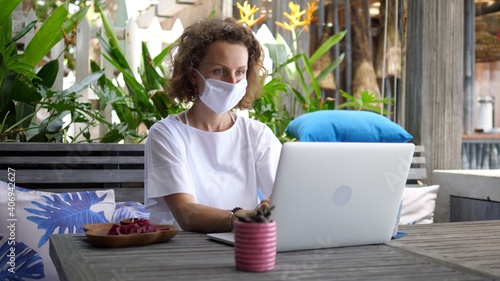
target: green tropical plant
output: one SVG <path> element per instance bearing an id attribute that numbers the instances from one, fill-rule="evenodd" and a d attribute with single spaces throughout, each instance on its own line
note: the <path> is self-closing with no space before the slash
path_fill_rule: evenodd
<path id="1" fill-rule="evenodd" d="M 100 7 L 98 7 L 106 34 L 105 37 L 96 34 L 104 52 L 103 56 L 109 62 L 122 74 L 125 85 L 121 85 L 104 76 L 100 79 L 95 90 L 100 99 L 102 108 L 108 105 L 112 107 L 120 120 L 120 124 L 113 124 L 110 131 L 104 136 L 101 142 L 116 142 L 123 140 L 130 142 L 140 142 L 146 137 L 145 133 L 138 132 L 138 128 L 143 124 L 148 129 L 157 121 L 169 115 L 186 109 L 186 105 L 171 102 L 166 94 L 165 88 L 167 82 L 165 78 L 168 74 L 161 64 L 170 51 L 171 45 L 167 46 L 157 57 L 152 58 L 144 41 L 142 45 L 142 64 L 139 70 L 140 79 L 136 78 L 120 46 L 112 26 Z M 100 71 L 100 66 L 91 61 L 92 71 Z"/>
<path id="2" fill-rule="evenodd" d="M 326 41 L 310 56 L 307 55 L 303 52 L 299 52 L 291 57 L 284 60 L 283 56 L 286 52 L 285 43 L 281 36 L 277 36 L 277 44 L 273 45 L 270 44 L 266 45 L 270 51 L 270 56 L 276 66 L 271 74 L 274 77 L 280 76 L 282 81 L 286 83 L 287 87 L 294 95 L 295 101 L 299 103 L 302 110 L 308 112 L 325 109 L 333 109 L 334 105 L 332 101 L 324 99 L 321 94 L 320 82 L 340 64 L 344 57 L 343 53 L 317 75 L 314 74 L 313 65 L 318 59 L 344 38 L 347 31 L 342 31 L 332 36 Z M 292 105 L 289 110 L 292 117 L 295 117 L 303 112 L 295 112 L 294 108 Z"/>
<path id="3" fill-rule="evenodd" d="M 381 108 L 380 104 L 381 105 L 389 105 L 393 103 L 393 99 L 388 97 L 381 99 L 377 97 L 373 94 L 366 91 L 362 91 L 361 96 L 357 98 L 351 95 L 346 92 L 341 90 L 341 94 L 347 100 L 336 108 L 340 109 L 348 108 L 353 108 L 357 110 L 362 110 L 371 111 L 382 114 L 390 114 L 390 112 L 385 109 Z"/>
<path id="4" fill-rule="evenodd" d="M 275 206 L 263 206 L 254 212 L 251 212 L 247 213 L 244 215 L 236 215 L 238 221 L 242 222 L 246 222 L 251 223 L 249 222 L 260 223 L 266 223 L 271 222 L 271 221 L 270 217 Z"/>
<path id="5" fill-rule="evenodd" d="M 342 31 L 330 37 L 319 46 L 310 57 L 304 52 L 298 50 L 297 43 L 301 34 L 306 31 L 309 24 L 314 21 L 314 12 L 316 8 L 316 1 L 311 1 L 305 10 L 300 10 L 300 5 L 289 2 L 290 14 L 284 13 L 285 17 L 289 19 L 289 23 L 276 22 L 277 25 L 291 32 L 293 41 L 291 50 L 284 39 L 279 33 L 275 39 L 275 43 L 265 45 L 275 68 L 270 71 L 270 79 L 267 83 L 263 83 L 263 95 L 255 101 L 254 109 L 250 112 L 250 116 L 267 124 L 282 142 L 294 140 L 284 132 L 289 122 L 301 114 L 319 110 L 352 108 L 358 110 L 367 110 L 381 113 L 380 104 L 389 105 L 393 100 L 387 99 L 374 99 L 373 95 L 365 93 L 360 99 L 356 99 L 342 90 L 343 97 L 348 101 L 336 107 L 333 99 L 324 98 L 320 84 L 324 78 L 340 65 L 344 58 L 344 53 L 339 56 L 318 73 L 314 72 L 313 65 L 345 37 L 347 31 Z M 258 9 L 249 7 L 245 1 L 246 6 L 239 7 L 241 16 L 240 22 L 249 25 L 244 19 L 252 19 L 252 13 L 258 12 Z M 387 110 L 382 112 L 386 114 Z"/>
<path id="6" fill-rule="evenodd" d="M 25 26 L 17 35 L 12 36 L 12 13 L 23 0 L 0 0 L 0 6 L 4 8 L 0 12 L 0 117 L 0 141 L 68 141 L 64 136 L 69 125 L 76 122 L 83 122 L 91 125 L 100 120 L 100 116 L 91 109 L 89 104 L 80 103 L 76 101 L 78 97 L 77 93 L 86 88 L 98 78 L 103 73 L 97 73 L 84 78 L 69 89 L 64 91 L 54 91 L 50 89 L 53 85 L 59 70 L 59 65 L 56 60 L 52 60 L 35 72 L 38 65 L 43 58 L 57 43 L 63 39 L 63 34 L 70 34 L 79 22 L 85 17 L 88 7 L 80 10 L 71 16 L 69 12 L 69 1 L 65 2 L 54 11 L 40 27 L 22 53 L 18 53 L 15 43 L 35 27 L 37 20 Z M 48 117 L 40 122 L 36 122 L 33 117 L 42 110 L 48 111 Z M 85 136 L 89 141 L 88 125 L 87 130 L 83 130 L 77 133 Z M 63 117 L 69 118 L 68 122 L 63 122 Z"/>
<path id="7" fill-rule="evenodd" d="M 263 95 L 256 100 L 253 110 L 250 112 L 250 116 L 268 125 L 282 142 L 294 140 L 285 133 L 285 129 L 290 121 L 304 112 L 310 112 L 318 110 L 330 109 L 334 109 L 334 101 L 322 97 L 322 91 L 320 87 L 320 82 L 340 64 L 344 58 L 343 54 L 316 75 L 313 68 L 314 63 L 319 59 L 334 46 L 344 38 L 346 30 L 332 36 L 327 40 L 310 56 L 302 52 L 293 53 L 287 49 L 285 40 L 278 34 L 275 44 L 266 44 L 265 47 L 269 50 L 269 54 L 274 66 L 269 75 L 272 78 L 267 82 L 263 84 Z"/>

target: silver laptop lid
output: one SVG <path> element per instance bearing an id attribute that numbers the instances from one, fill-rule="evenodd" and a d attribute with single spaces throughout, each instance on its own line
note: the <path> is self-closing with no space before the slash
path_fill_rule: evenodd
<path id="1" fill-rule="evenodd" d="M 275 207 L 271 218 L 277 222 L 277 243 L 278 251 L 285 251 L 384 243 L 390 241 L 414 151 L 414 145 L 407 143 L 329 143 L 307 142 L 290 142 L 283 145 L 271 202 Z"/>

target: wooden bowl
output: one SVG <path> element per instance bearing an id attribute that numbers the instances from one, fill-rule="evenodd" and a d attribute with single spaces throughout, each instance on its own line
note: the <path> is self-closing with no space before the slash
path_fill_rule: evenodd
<path id="1" fill-rule="evenodd" d="M 114 248 L 123 247 L 140 246 L 149 244 L 166 242 L 173 238 L 177 234 L 178 230 L 174 225 L 156 225 L 158 229 L 154 232 L 134 234 L 112 235 L 108 235 L 108 232 L 115 223 L 108 223 L 104 224 L 87 224 L 82 227 L 86 234 L 88 241 L 92 244 L 99 247 Z"/>

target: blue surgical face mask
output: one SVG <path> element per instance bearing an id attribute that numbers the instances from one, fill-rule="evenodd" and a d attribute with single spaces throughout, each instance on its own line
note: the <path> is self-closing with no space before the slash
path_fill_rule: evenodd
<path id="1" fill-rule="evenodd" d="M 235 84 L 225 82 L 211 78 L 207 79 L 196 69 L 195 70 L 204 80 L 204 88 L 203 92 L 200 97 L 199 97 L 201 101 L 213 111 L 218 114 L 224 113 L 230 110 L 236 106 L 246 93 L 247 82 L 246 78 L 241 80 Z"/>

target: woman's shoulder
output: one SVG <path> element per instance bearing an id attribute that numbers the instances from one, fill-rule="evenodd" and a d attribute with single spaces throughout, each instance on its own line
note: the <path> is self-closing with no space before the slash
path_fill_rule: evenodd
<path id="1" fill-rule="evenodd" d="M 239 122 L 241 127 L 245 130 L 254 132 L 260 134 L 264 133 L 265 134 L 274 134 L 268 125 L 258 120 L 250 118 L 251 117 L 242 116 L 238 116 L 241 122 Z"/>
<path id="2" fill-rule="evenodd" d="M 177 114 L 171 114 L 162 119 L 155 123 L 151 126 L 150 131 L 168 131 L 177 128 L 181 127 L 183 124 L 180 118 L 180 114 L 183 114 L 181 113 Z"/>
<path id="3" fill-rule="evenodd" d="M 242 125 L 244 126 L 256 128 L 260 128 L 267 127 L 267 125 L 258 120 L 250 118 L 250 117 L 242 115 L 238 115 L 238 117 L 236 118 L 240 119 Z"/>
<path id="4" fill-rule="evenodd" d="M 239 119 L 246 124 L 250 124 L 265 125 L 265 124 L 258 120 L 254 119 L 248 116 L 250 115 L 245 111 L 238 111 L 233 113 L 234 115 L 235 113 L 238 119 Z"/>

